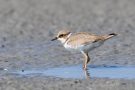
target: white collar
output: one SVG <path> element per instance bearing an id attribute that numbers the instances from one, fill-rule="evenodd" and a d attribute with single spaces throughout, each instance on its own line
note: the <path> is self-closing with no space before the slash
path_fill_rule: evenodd
<path id="1" fill-rule="evenodd" d="M 71 32 L 67 37 L 67 38 L 64 43 L 64 45 L 72 34 Z"/>

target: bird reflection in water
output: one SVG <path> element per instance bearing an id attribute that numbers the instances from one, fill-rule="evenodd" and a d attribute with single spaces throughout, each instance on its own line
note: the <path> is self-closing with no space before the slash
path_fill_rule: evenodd
<path id="1" fill-rule="evenodd" d="M 84 70 L 83 69 L 85 76 L 85 77 L 88 81 L 90 78 L 90 71 L 89 73 L 88 69 Z"/>

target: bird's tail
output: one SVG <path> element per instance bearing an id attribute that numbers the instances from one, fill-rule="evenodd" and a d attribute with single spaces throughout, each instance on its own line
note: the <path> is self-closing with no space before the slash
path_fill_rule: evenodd
<path id="1" fill-rule="evenodd" d="M 115 36 L 117 36 L 117 34 L 116 33 L 112 33 L 110 34 L 102 36 L 104 37 L 104 40 L 107 40 Z"/>

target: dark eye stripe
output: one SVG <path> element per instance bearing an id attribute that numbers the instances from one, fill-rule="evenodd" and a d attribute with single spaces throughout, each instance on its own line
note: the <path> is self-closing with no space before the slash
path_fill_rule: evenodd
<path id="1" fill-rule="evenodd" d="M 61 34 L 60 36 L 59 34 L 59 37 L 63 37 L 64 35 L 65 34 Z"/>

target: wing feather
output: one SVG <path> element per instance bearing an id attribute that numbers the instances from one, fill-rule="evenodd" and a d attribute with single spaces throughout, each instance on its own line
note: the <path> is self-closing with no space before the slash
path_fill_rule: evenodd
<path id="1" fill-rule="evenodd" d="M 89 33 L 83 32 L 79 32 L 81 33 L 77 33 L 70 37 L 69 41 L 68 39 L 68 44 L 72 44 L 73 46 L 82 45 L 87 45 L 87 44 L 96 42 L 103 39 L 102 38 L 102 37 Z"/>

